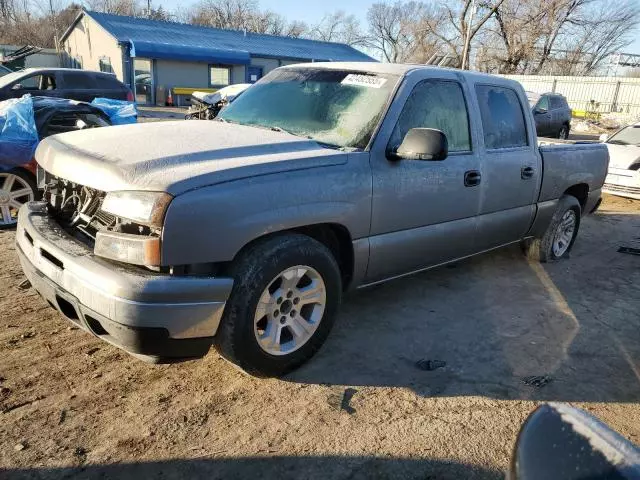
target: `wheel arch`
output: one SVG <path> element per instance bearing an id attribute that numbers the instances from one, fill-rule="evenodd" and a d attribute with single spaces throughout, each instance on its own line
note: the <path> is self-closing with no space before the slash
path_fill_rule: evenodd
<path id="1" fill-rule="evenodd" d="M 233 261 L 248 249 L 259 243 L 276 236 L 294 233 L 305 235 L 317 241 L 327 247 L 334 257 L 339 266 L 342 280 L 343 289 L 346 289 L 353 279 L 354 269 L 354 251 L 351 233 L 347 227 L 339 223 L 315 223 L 317 224 L 302 225 L 281 230 L 270 232 L 253 239 L 240 248 L 234 257 Z"/>
<path id="2" fill-rule="evenodd" d="M 582 212 L 584 212 L 588 200 L 589 192 L 589 185 L 585 183 L 578 183 L 568 188 L 564 191 L 563 195 L 568 195 L 572 196 L 577 199 L 581 206 Z"/>

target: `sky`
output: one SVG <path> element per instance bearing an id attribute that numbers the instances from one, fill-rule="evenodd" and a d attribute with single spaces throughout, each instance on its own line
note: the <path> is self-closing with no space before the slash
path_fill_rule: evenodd
<path id="1" fill-rule="evenodd" d="M 283 15 L 290 20 L 301 20 L 308 24 L 313 24 L 318 22 L 324 14 L 339 10 L 343 10 L 349 14 L 353 14 L 362 22 L 363 27 L 366 22 L 366 13 L 368 8 L 375 0 L 259 0 L 259 4 L 262 9 L 266 9 L 274 11 Z M 184 5 L 197 2 L 195 0 L 152 0 L 154 5 L 162 4 L 166 8 L 174 8 L 179 5 Z M 635 42 L 625 49 L 625 53 L 631 53 L 640 54 L 640 29 L 635 34 Z"/>

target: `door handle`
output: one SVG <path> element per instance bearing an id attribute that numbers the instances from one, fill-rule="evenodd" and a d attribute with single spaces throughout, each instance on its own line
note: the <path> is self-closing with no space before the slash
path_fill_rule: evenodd
<path id="1" fill-rule="evenodd" d="M 533 177 L 535 173 L 535 169 L 533 167 L 529 166 L 523 166 L 521 170 L 521 178 L 524 179 L 528 179 Z"/>
<path id="2" fill-rule="evenodd" d="M 475 170 L 473 170 L 465 172 L 464 179 L 464 183 L 465 187 L 471 187 L 479 185 L 481 182 L 481 175 L 479 171 Z"/>

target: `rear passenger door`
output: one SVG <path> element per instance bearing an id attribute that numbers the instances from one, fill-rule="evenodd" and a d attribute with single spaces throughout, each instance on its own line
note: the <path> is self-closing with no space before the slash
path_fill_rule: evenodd
<path id="1" fill-rule="evenodd" d="M 77 71 L 65 71 L 63 74 L 63 97 L 80 101 L 91 102 L 97 95 L 95 77 L 88 72 L 79 70 Z"/>
<path id="2" fill-rule="evenodd" d="M 529 133 L 532 128 L 525 113 L 526 98 L 515 90 L 506 86 L 485 84 L 477 84 L 475 88 L 480 112 L 484 142 L 484 158 L 482 168 L 482 193 L 480 201 L 480 213 L 478 225 L 478 250 L 486 250 L 510 243 L 521 239 L 529 229 L 534 213 L 534 206 L 539 191 L 542 173 L 542 167 L 535 136 Z"/>
<path id="3" fill-rule="evenodd" d="M 442 72 L 442 78 L 429 78 L 434 74 L 415 74 L 411 81 L 406 81 L 392 105 L 371 150 L 371 163 L 373 183 L 370 253 L 367 281 L 373 282 L 421 269 L 471 254 L 475 251 L 476 217 L 478 213 L 481 190 L 479 173 L 480 165 L 478 153 L 474 147 L 477 135 L 469 121 L 467 98 L 470 92 L 454 73 Z M 400 160 L 389 158 L 387 151 L 397 148 L 410 129 L 424 127 L 442 130 L 448 138 L 449 155 L 444 161 Z"/>

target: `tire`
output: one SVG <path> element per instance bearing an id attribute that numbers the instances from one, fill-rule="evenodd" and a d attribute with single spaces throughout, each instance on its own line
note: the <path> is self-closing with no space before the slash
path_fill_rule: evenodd
<path id="1" fill-rule="evenodd" d="M 215 347 L 222 356 L 248 373 L 260 377 L 278 377 L 290 372 L 311 358 L 320 348 L 326 339 L 333 325 L 341 300 L 342 287 L 339 266 L 331 253 L 324 245 L 309 237 L 298 234 L 281 234 L 259 241 L 242 252 L 232 263 L 228 272 L 234 278 L 234 285 L 214 341 Z M 315 274 L 324 284 L 324 310 L 314 304 L 309 309 L 299 297 L 288 298 L 286 294 L 288 288 L 283 284 L 286 280 L 282 274 L 290 271 L 301 272 L 305 267 L 307 271 L 293 289 L 298 296 L 304 287 L 296 288 Z M 300 310 L 297 314 L 300 318 L 306 308 L 307 316 L 316 315 L 316 320 L 305 324 L 303 329 L 298 331 L 299 338 L 310 335 L 304 342 L 296 340 L 294 327 L 287 324 L 282 326 L 283 321 L 295 323 L 289 316 L 296 314 L 296 304 Z M 281 332 L 278 336 L 280 344 L 268 351 L 263 345 L 272 339 L 267 332 L 275 332 L 276 326 Z M 262 299 L 261 306 L 267 306 L 258 311 L 258 302 Z M 278 301 L 285 300 L 279 304 L 274 303 L 276 296 Z M 263 317 L 258 318 L 265 311 L 269 313 Z M 276 316 L 277 308 L 283 308 Z M 258 337 L 263 339 L 264 344 L 259 342 Z M 296 298 L 300 302 L 293 305 Z M 313 285 L 322 285 L 319 281 Z"/>
<path id="2" fill-rule="evenodd" d="M 29 172 L 20 168 L 15 168 L 8 171 L 0 171 L 0 230 L 14 228 L 17 223 L 17 216 L 18 206 L 30 201 L 38 199 L 39 195 L 35 177 Z M 28 189 L 30 193 L 12 198 L 11 196 Z M 3 189 L 9 184 L 9 192 Z"/>
<path id="3" fill-rule="evenodd" d="M 562 126 L 558 133 L 558 134 L 557 138 L 565 140 L 568 139 L 569 135 L 569 126 L 565 124 L 565 125 Z"/>
<path id="4" fill-rule="evenodd" d="M 542 237 L 524 241 L 522 244 L 524 252 L 529 259 L 538 261 L 542 263 L 553 262 L 563 258 L 567 258 L 575 242 L 579 230 L 581 214 L 581 206 L 579 202 L 575 197 L 568 195 L 564 195 L 560 199 L 556 210 L 547 229 Z M 554 249 L 554 242 L 564 220 L 569 212 L 573 212 L 575 224 L 569 241 L 563 243 L 560 255 L 558 249 Z"/>

